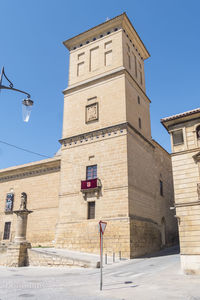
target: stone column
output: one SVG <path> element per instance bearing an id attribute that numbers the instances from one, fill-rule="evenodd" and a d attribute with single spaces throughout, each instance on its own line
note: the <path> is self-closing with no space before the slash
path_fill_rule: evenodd
<path id="1" fill-rule="evenodd" d="M 17 243 L 24 242 L 26 241 L 26 237 L 27 223 L 28 214 L 32 213 L 32 211 L 26 210 L 18 210 L 13 212 L 17 215 L 16 232 L 14 242 Z"/>
<path id="2" fill-rule="evenodd" d="M 33 211 L 29 211 L 26 207 L 27 201 L 27 197 L 26 193 L 22 193 L 21 196 L 21 202 L 19 210 L 14 211 L 14 212 L 17 216 L 16 228 L 16 232 L 14 242 L 9 244 L 8 246 L 7 253 L 7 259 L 6 266 L 11 267 L 17 267 L 26 266 L 29 264 L 28 259 L 28 249 L 31 248 L 31 244 L 26 240 L 27 220 L 28 216 Z"/>

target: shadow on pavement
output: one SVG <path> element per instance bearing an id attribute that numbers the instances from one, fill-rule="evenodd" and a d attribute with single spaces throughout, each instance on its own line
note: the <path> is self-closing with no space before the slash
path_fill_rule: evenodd
<path id="1" fill-rule="evenodd" d="M 165 256 L 178 254 L 180 253 L 180 249 L 179 245 L 177 245 L 175 246 L 163 249 L 159 251 L 153 253 L 147 254 L 143 256 L 138 257 L 140 258 L 149 258 L 154 257 Z"/>

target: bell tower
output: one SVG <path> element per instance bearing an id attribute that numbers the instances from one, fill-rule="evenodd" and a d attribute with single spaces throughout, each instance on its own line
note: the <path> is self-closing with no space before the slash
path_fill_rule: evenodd
<path id="1" fill-rule="evenodd" d="M 69 79 L 68 88 L 64 91 L 65 99 L 63 131 L 63 138 L 79 134 L 124 122 L 128 122 L 144 134 L 147 138 L 151 138 L 149 108 L 149 100 L 145 93 L 144 60 L 148 58 L 149 54 L 125 13 L 64 42 L 64 44 L 70 52 L 69 75 Z M 95 109 L 96 113 L 96 121 L 95 117 L 87 119 L 87 113 L 91 114 Z M 86 91 L 85 86 L 90 87 L 86 94 Z M 97 103 L 95 108 L 92 104 Z"/>
<path id="2" fill-rule="evenodd" d="M 153 172 L 155 165 L 153 161 L 155 147 L 151 140 L 150 114 L 149 109 L 150 101 L 145 92 L 144 60 L 149 57 L 149 53 L 125 13 L 118 16 L 63 42 L 70 53 L 69 74 L 68 86 L 64 91 L 64 103 L 63 130 L 61 142 L 62 146 L 61 172 L 60 183 L 59 218 L 56 230 L 56 246 L 89 252 L 98 252 L 98 234 L 97 225 L 99 220 L 105 220 L 108 224 L 104 240 L 107 251 L 121 251 L 123 257 L 131 257 L 138 253 L 143 253 L 145 246 L 141 246 L 141 251 L 131 247 L 131 237 L 134 232 L 135 220 L 145 214 L 144 221 L 148 218 L 148 209 L 142 212 L 141 209 L 149 199 L 146 195 L 148 186 L 142 187 L 135 194 L 133 190 L 134 186 L 142 184 L 143 177 L 142 173 L 145 168 Z M 159 228 L 153 228 L 151 223 L 149 231 L 153 231 L 155 241 L 159 234 Z M 146 182 L 152 186 L 155 175 Z M 152 244 L 150 249 L 158 247 Z M 145 158 L 141 155 L 145 151 Z"/>

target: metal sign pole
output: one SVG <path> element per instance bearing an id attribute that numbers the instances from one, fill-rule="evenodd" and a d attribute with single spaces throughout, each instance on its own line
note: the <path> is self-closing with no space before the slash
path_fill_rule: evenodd
<path id="1" fill-rule="evenodd" d="M 102 290 L 102 271 L 103 257 L 103 236 L 102 231 L 100 226 L 100 290 Z"/>
<path id="2" fill-rule="evenodd" d="M 102 281 L 103 283 L 102 276 L 103 260 L 103 236 L 107 223 L 102 221 L 99 221 L 99 225 L 100 241 L 100 290 L 102 290 Z"/>

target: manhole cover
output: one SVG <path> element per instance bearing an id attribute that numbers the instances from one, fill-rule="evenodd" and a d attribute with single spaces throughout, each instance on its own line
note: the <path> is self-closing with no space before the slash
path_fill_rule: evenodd
<path id="1" fill-rule="evenodd" d="M 19 297 L 34 297 L 34 295 L 32 294 L 23 294 L 19 295 Z"/>

